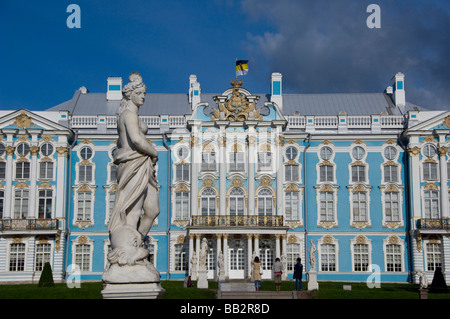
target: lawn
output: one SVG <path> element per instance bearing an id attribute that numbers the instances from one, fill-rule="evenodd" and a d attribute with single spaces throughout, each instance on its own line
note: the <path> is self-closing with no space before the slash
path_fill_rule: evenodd
<path id="1" fill-rule="evenodd" d="M 368 288 L 365 283 L 323 282 L 319 282 L 319 290 L 313 292 L 313 299 L 419 299 L 418 286 L 414 284 L 399 284 L 381 283 L 381 288 Z M 101 299 L 102 282 L 86 282 L 81 284 L 81 288 L 69 288 L 64 284 L 55 284 L 54 288 L 44 287 L 40 288 L 35 284 L 0 285 L 0 299 Z M 166 291 L 162 299 L 216 299 L 217 282 L 209 281 L 209 289 L 183 288 L 183 281 L 161 281 L 162 286 Z M 429 294 L 428 299 L 450 299 L 450 291 L 442 294 Z M 266 291 L 273 291 L 275 288 L 273 281 L 263 281 L 261 290 Z M 282 290 L 287 291 L 292 291 L 295 287 L 295 282 L 291 281 L 286 281 L 282 283 Z M 342 285 L 351 285 L 351 290 L 344 290 Z M 308 288 L 305 281 L 304 289 Z"/>

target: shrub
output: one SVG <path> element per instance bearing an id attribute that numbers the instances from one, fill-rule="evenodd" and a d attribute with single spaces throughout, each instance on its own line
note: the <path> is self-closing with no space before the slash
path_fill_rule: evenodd
<path id="1" fill-rule="evenodd" d="M 45 264 L 39 280 L 38 287 L 55 287 L 54 282 L 52 274 L 52 270 L 49 262 L 45 263 Z"/>

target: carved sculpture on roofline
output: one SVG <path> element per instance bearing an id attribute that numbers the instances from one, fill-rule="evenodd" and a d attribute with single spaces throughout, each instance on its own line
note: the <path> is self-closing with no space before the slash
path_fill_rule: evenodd
<path id="1" fill-rule="evenodd" d="M 260 113 L 260 109 L 254 109 L 259 98 L 258 96 L 248 96 L 240 91 L 243 81 L 237 79 L 230 82 L 233 88 L 230 95 L 226 96 L 216 96 L 215 99 L 218 104 L 218 109 L 214 109 L 211 115 L 211 120 L 225 120 L 234 122 L 237 121 L 242 122 L 250 119 L 255 120 L 262 120 L 262 116 Z"/>

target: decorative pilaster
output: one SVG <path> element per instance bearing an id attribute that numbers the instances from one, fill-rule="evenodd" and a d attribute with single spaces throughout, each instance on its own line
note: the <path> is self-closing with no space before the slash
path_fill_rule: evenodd
<path id="1" fill-rule="evenodd" d="M 198 212 L 198 203 L 197 199 L 198 193 L 198 174 L 199 160 L 200 160 L 198 152 L 198 138 L 194 134 L 191 138 L 191 155 L 192 159 L 191 166 L 191 192 L 190 196 L 191 202 L 191 216 L 197 216 Z"/>
<path id="2" fill-rule="evenodd" d="M 447 154 L 448 148 L 443 146 L 442 146 L 437 150 L 439 151 L 440 163 L 440 180 L 441 184 L 440 189 L 440 194 L 441 202 L 440 200 L 441 208 L 441 217 L 444 218 L 450 218 L 449 213 L 448 202 L 449 200 L 448 195 L 447 178 L 448 180 L 447 171 Z"/>
<path id="3" fill-rule="evenodd" d="M 58 152 L 57 163 L 57 174 L 56 178 L 57 182 L 56 197 L 56 210 L 55 212 L 56 218 L 65 218 L 65 204 L 66 196 L 63 195 L 66 193 L 67 182 L 66 184 L 66 170 L 68 150 L 70 150 L 66 147 L 57 147 L 56 150 Z"/>
<path id="4" fill-rule="evenodd" d="M 420 189 L 419 158 L 420 148 L 416 146 L 408 149 L 408 153 L 409 157 L 411 170 L 410 169 L 411 175 L 411 180 L 410 189 L 412 201 L 412 218 L 413 220 L 421 217 L 420 193 Z M 415 226 L 413 223 L 412 227 L 415 228 Z"/>
<path id="5" fill-rule="evenodd" d="M 221 126 L 221 131 L 223 131 L 219 139 L 219 159 L 220 157 L 219 166 L 219 174 L 220 178 L 219 183 L 219 194 L 220 192 L 219 201 L 219 215 L 226 216 L 226 138 L 224 130 L 224 126 Z"/>
<path id="6" fill-rule="evenodd" d="M 223 234 L 223 247 L 224 261 L 225 273 L 225 277 L 228 278 L 229 276 L 229 270 L 228 248 L 228 234 Z"/>
<path id="7" fill-rule="evenodd" d="M 12 146 L 7 146 L 5 150 L 6 152 L 6 165 L 5 188 L 5 199 L 4 214 L 4 218 L 11 218 L 12 216 L 11 202 L 12 196 L 12 188 L 13 166 L 13 156 L 15 148 Z"/>
<path id="8" fill-rule="evenodd" d="M 37 218 L 36 204 L 37 184 L 37 174 L 38 170 L 37 165 L 37 157 L 39 150 L 40 149 L 36 146 L 31 146 L 30 149 L 31 157 L 30 180 L 29 202 L 28 213 L 28 218 Z"/>
<path id="9" fill-rule="evenodd" d="M 248 188 L 249 208 L 248 206 L 249 212 L 249 216 L 255 215 L 255 161 L 256 163 L 255 156 L 255 150 L 256 138 L 253 134 L 249 134 L 248 139 L 248 148 L 247 146 L 248 152 Z M 253 133 L 254 127 L 249 128 Z"/>

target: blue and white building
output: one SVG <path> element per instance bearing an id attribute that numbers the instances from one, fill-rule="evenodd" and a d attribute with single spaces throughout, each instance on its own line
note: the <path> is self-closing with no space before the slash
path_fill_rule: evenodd
<path id="1" fill-rule="evenodd" d="M 255 94 L 244 88 L 242 81 L 235 80 L 221 93 L 204 93 L 196 76 L 190 75 L 185 94 L 161 94 L 149 92 L 139 114 L 148 127 L 147 138 L 159 152 L 157 171 L 161 212 L 147 236 L 150 258 L 164 279 L 183 279 L 197 259 L 201 240 L 206 237 L 209 243 L 208 266 L 210 279 L 217 279 L 217 256 L 224 254 L 225 276 L 230 279 L 249 278 L 252 256 L 259 255 L 264 270 L 263 279 L 271 279 L 274 259 L 279 256 L 286 264 L 285 279 L 292 278 L 293 266 L 298 256 L 309 272 L 310 246 L 314 243 L 318 280 L 341 281 L 366 281 L 373 264 L 383 282 L 418 282 L 414 270 L 423 270 L 431 279 L 437 267 L 441 267 L 446 279 L 450 283 L 449 195 L 450 161 L 450 110 L 428 111 L 406 100 L 404 74 L 396 73 L 384 92 L 353 94 L 284 94 L 282 74 L 272 73 L 268 92 Z M 113 158 L 117 137 L 115 114 L 120 104 L 123 81 L 121 77 L 109 77 L 106 84 L 106 92 L 92 93 L 82 86 L 68 101 L 43 111 L 16 110 L 0 111 L 0 282 L 38 281 L 44 262 L 51 262 L 55 280 L 64 281 L 68 265 L 78 265 L 82 280 L 100 280 L 107 261 L 109 242 L 107 229 L 116 191 L 116 168 Z"/>

